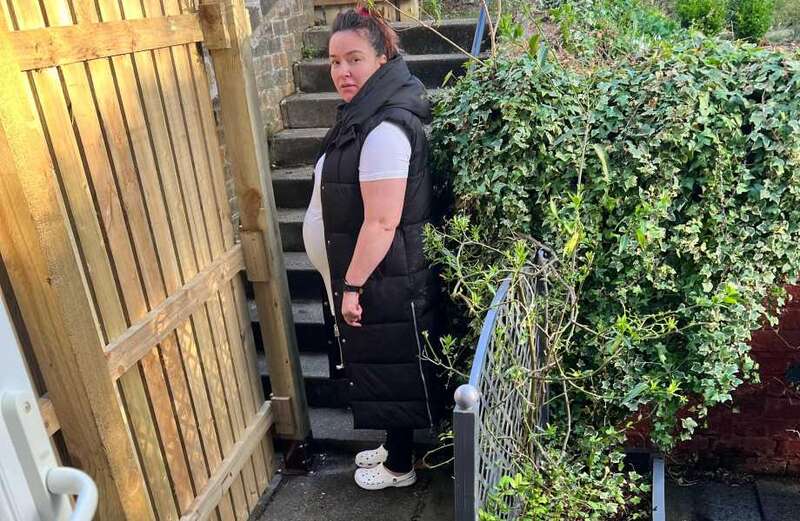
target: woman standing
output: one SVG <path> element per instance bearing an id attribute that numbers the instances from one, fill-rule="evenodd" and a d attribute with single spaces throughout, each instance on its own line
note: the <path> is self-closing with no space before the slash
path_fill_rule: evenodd
<path id="1" fill-rule="evenodd" d="M 414 428 L 433 428 L 442 398 L 432 366 L 423 360 L 424 330 L 436 339 L 438 284 L 423 254 L 423 227 L 429 222 L 433 197 L 432 182 L 427 165 L 427 142 L 422 123 L 430 120 L 430 109 L 423 84 L 410 73 L 398 49 L 398 36 L 383 19 L 364 9 L 343 11 L 335 18 L 329 43 L 331 77 L 341 99 L 334 127 L 326 135 L 314 172 L 314 188 L 302 231 L 309 259 L 324 277 L 347 378 L 355 428 L 386 429 L 386 444 L 356 455 L 355 483 L 368 490 L 412 485 L 416 480 L 412 456 Z"/>

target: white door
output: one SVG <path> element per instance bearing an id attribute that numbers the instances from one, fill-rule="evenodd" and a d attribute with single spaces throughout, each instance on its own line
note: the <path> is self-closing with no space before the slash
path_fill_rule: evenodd
<path id="1" fill-rule="evenodd" d="M 93 518 L 97 503 L 97 489 L 89 476 L 79 470 L 63 467 L 59 467 L 39 412 L 37 397 L 33 388 L 9 314 L 4 297 L 0 293 L 0 521 L 19 521 L 87 521 Z M 74 511 L 70 504 L 68 495 L 77 495 Z"/>

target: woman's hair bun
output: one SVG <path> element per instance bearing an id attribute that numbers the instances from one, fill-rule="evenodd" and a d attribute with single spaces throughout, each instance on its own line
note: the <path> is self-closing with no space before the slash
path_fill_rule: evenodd
<path id="1" fill-rule="evenodd" d="M 401 52 L 399 45 L 399 38 L 396 32 L 383 17 L 380 12 L 371 9 L 365 6 L 359 6 L 355 9 L 348 9 L 339 13 L 334 20 L 331 31 L 331 35 L 342 31 L 353 30 L 361 33 L 370 43 L 378 55 L 386 55 L 387 59 L 391 59 Z"/>

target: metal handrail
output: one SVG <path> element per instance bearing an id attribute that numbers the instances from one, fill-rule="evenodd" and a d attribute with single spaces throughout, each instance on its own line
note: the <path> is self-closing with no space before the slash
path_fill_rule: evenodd
<path id="1" fill-rule="evenodd" d="M 497 318 L 499 306 L 505 299 L 510 287 L 511 279 L 506 278 L 499 287 L 495 295 L 488 311 L 482 327 L 480 336 L 478 341 L 477 348 L 470 374 L 469 384 L 477 388 L 485 363 L 491 337 L 494 333 L 494 328 Z"/>
<path id="2" fill-rule="evenodd" d="M 471 49 L 471 54 L 474 56 L 479 56 L 481 45 L 484 37 L 487 15 L 485 4 L 482 4 L 475 32 Z"/>

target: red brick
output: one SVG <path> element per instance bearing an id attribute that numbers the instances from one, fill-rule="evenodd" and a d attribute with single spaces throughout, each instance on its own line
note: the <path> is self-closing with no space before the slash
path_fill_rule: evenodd
<path id="1" fill-rule="evenodd" d="M 775 377 L 782 378 L 790 364 L 788 357 L 762 357 L 758 360 L 759 366 L 759 372 L 763 380 L 770 377 Z"/>
<path id="2" fill-rule="evenodd" d="M 800 460 L 790 459 L 792 460 L 787 461 L 787 465 L 786 472 L 789 475 L 796 476 L 800 476 Z"/>
<path id="3" fill-rule="evenodd" d="M 788 462 L 784 459 L 776 458 L 748 458 L 738 467 L 745 472 L 756 474 L 770 474 L 775 475 L 784 474 L 786 471 Z"/>
<path id="4" fill-rule="evenodd" d="M 800 307 L 794 306 L 786 307 L 780 318 L 779 328 L 783 330 L 800 330 Z"/>
<path id="5" fill-rule="evenodd" d="M 733 407 L 739 411 L 739 412 L 732 417 L 740 417 L 748 420 L 752 420 L 763 416 L 764 406 L 764 400 L 763 396 L 755 395 L 751 395 L 737 399 Z"/>
<path id="6" fill-rule="evenodd" d="M 800 330 L 795 330 L 784 328 L 779 328 L 777 331 L 777 338 L 790 353 L 797 355 L 800 351 Z"/>
<path id="7" fill-rule="evenodd" d="M 796 436 L 795 439 L 783 440 L 779 440 L 777 449 L 777 453 L 788 457 L 792 460 L 794 460 L 800 463 L 800 440 Z"/>
<path id="8" fill-rule="evenodd" d="M 756 420 L 748 420 L 735 424 L 732 430 L 734 431 L 736 435 L 744 437 L 763 437 L 768 435 L 768 429 L 764 424 Z"/>
<path id="9" fill-rule="evenodd" d="M 787 291 L 792 298 L 789 304 L 800 304 L 800 285 L 789 285 L 785 287 Z"/>
<path id="10" fill-rule="evenodd" d="M 760 456 L 773 456 L 776 454 L 777 442 L 775 439 L 768 437 L 741 437 L 737 436 L 728 438 L 724 440 L 720 440 L 720 444 L 725 446 L 730 449 L 739 450 L 745 453 Z"/>
<path id="11" fill-rule="evenodd" d="M 710 445 L 710 441 L 708 437 L 702 436 L 696 436 L 691 439 L 687 441 L 681 443 L 677 448 L 678 451 L 688 453 L 692 453 L 709 450 Z"/>
<path id="12" fill-rule="evenodd" d="M 765 397 L 764 418 L 777 419 L 787 419 L 794 418 L 796 422 L 800 418 L 800 403 L 787 397 L 781 398 Z"/>
<path id="13" fill-rule="evenodd" d="M 781 347 L 784 345 L 781 341 L 775 329 L 769 328 L 762 329 L 759 329 L 752 332 L 750 341 L 751 351 L 768 351 L 776 347 Z"/>
<path id="14" fill-rule="evenodd" d="M 761 386 L 761 392 L 764 396 L 777 398 L 791 396 L 791 393 L 787 386 L 786 382 L 779 378 L 775 377 L 771 377 L 764 380 Z"/>

